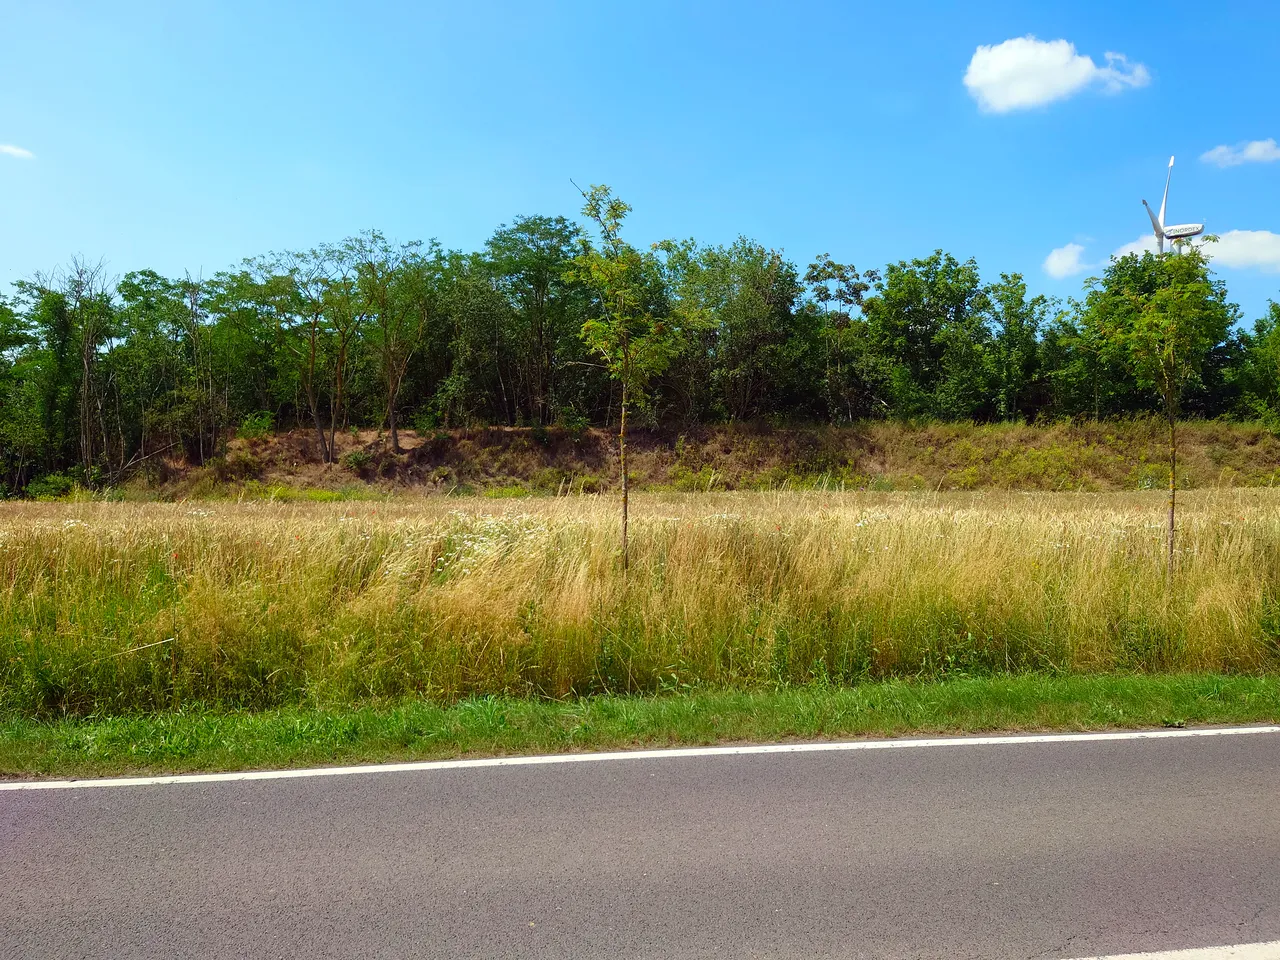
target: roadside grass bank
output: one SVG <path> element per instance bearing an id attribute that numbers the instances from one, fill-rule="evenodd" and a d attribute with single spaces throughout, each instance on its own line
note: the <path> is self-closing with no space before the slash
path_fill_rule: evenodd
<path id="1" fill-rule="evenodd" d="M 922 683 L 887 681 L 848 687 L 816 686 L 768 691 L 698 691 L 658 696 L 601 696 L 561 702 L 492 697 L 468 699 L 448 707 L 418 700 L 353 708 L 291 707 L 259 712 L 221 712 L 196 708 L 158 715 L 42 721 L 11 717 L 0 721 L 0 776 L 82 776 L 219 771 L 712 744 L 1002 732 L 1067 731 L 1260 723 L 1280 721 L 1280 681 L 1276 678 L 1210 675 L 1057 676 L 1005 675 Z"/>
<path id="2" fill-rule="evenodd" d="M 633 503 L 630 576 L 619 565 L 617 503 L 597 496 L 515 501 L 267 504 L 13 504 L 0 513 L 0 714 L 49 718 L 180 711 L 192 703 L 223 710 L 326 705 L 343 708 L 411 698 L 445 704 L 483 695 L 558 700 L 605 694 L 651 694 L 706 689 L 766 690 L 817 683 L 845 685 L 896 677 L 920 680 L 1013 673 L 1280 673 L 1280 495 L 1268 490 L 1199 491 L 1182 498 L 1176 571 L 1167 576 L 1161 494 L 722 494 L 637 496 Z"/>
<path id="3" fill-rule="evenodd" d="M 976 490 L 1094 491 L 1160 489 L 1167 486 L 1167 427 L 1159 416 L 1097 422 L 1036 424 L 909 423 L 872 421 L 849 425 L 741 423 L 686 429 L 634 429 L 628 443 L 629 476 L 634 490 L 695 492 L 806 489 L 897 491 Z M 337 463 L 324 464 L 311 429 L 231 440 L 224 454 L 198 466 L 157 457 L 123 485 L 98 495 L 137 500 L 244 499 L 248 500 L 369 499 L 396 493 L 506 497 L 616 491 L 620 481 L 614 429 L 476 427 L 402 432 L 403 454 L 394 454 L 376 430 L 337 434 Z M 1181 488 L 1268 487 L 1280 480 L 1280 436 L 1263 424 L 1189 420 L 1180 424 L 1179 481 Z M 32 484 L 28 496 L 55 497 L 72 489 L 72 479 L 61 475 Z"/>

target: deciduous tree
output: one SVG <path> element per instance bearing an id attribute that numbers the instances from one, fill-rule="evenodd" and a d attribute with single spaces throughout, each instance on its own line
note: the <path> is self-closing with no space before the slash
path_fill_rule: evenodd
<path id="1" fill-rule="evenodd" d="M 657 271 L 655 261 L 621 239 L 621 227 L 631 208 L 604 185 L 593 185 L 590 192 L 584 192 L 583 214 L 599 228 L 600 246 L 584 244 L 566 278 L 583 282 L 596 292 L 598 313 L 585 321 L 581 329 L 582 338 L 619 386 L 621 395 L 618 439 L 622 494 L 622 564 L 625 572 L 628 565 L 629 480 L 627 470 L 627 419 L 632 406 L 644 402 L 646 390 L 651 380 L 665 369 L 678 347 L 677 330 L 655 309 L 653 281 Z"/>
<path id="2" fill-rule="evenodd" d="M 1225 340 L 1235 319 L 1235 311 L 1226 299 L 1224 286 L 1211 275 L 1206 257 L 1198 246 L 1192 246 L 1178 254 L 1130 254 L 1113 261 L 1086 299 L 1085 310 L 1091 315 L 1092 323 L 1128 355 L 1139 384 L 1157 393 L 1167 422 L 1169 469 L 1168 524 L 1168 555 L 1170 572 L 1174 567 L 1175 549 L 1178 436 L 1177 420 L 1184 391 L 1200 374 L 1206 355 Z"/>

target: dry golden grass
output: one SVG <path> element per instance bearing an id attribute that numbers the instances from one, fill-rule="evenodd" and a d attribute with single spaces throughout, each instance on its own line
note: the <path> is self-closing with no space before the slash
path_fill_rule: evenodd
<path id="1" fill-rule="evenodd" d="M 115 711 L 167 708 L 195 701 L 252 707 L 304 701 L 342 703 L 415 694 L 446 700 L 475 692 L 551 696 L 604 691 L 646 691 L 700 685 L 752 688 L 786 683 L 1016 671 L 1272 671 L 1279 663 L 1280 496 L 1259 490 L 1197 493 L 1184 497 L 1176 575 L 1165 576 L 1161 498 L 1154 494 L 743 494 L 639 496 L 633 502 L 631 575 L 624 580 L 617 559 L 617 501 L 591 497 L 502 501 L 432 499 L 330 504 L 6 504 L 0 507 L 0 707 L 22 713 Z"/>

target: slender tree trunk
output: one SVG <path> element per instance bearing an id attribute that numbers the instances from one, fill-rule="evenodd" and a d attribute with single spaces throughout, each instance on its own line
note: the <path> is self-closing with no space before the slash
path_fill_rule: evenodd
<path id="1" fill-rule="evenodd" d="M 331 398 L 330 403 L 329 432 L 329 446 L 333 460 L 337 461 L 336 446 L 336 435 L 338 415 L 339 408 L 336 400 Z"/>
<path id="2" fill-rule="evenodd" d="M 315 394 L 310 372 L 309 370 L 305 393 L 309 412 L 317 435 L 323 462 L 327 463 L 331 462 L 330 449 L 320 415 L 318 400 Z M 212 387 L 209 392 L 212 394 Z"/>
<path id="3" fill-rule="evenodd" d="M 336 460 L 336 434 L 338 427 L 338 421 L 344 410 L 345 369 L 347 348 L 345 336 L 340 344 L 335 373 L 335 390 L 331 399 L 329 439 L 331 456 Z"/>
<path id="4" fill-rule="evenodd" d="M 327 441 L 326 432 L 322 424 L 318 407 L 318 403 L 313 402 L 310 404 L 312 416 L 314 426 L 316 430 L 322 456 L 322 462 L 327 463 L 332 462 L 329 445 Z"/>
<path id="5" fill-rule="evenodd" d="M 622 563 L 624 579 L 627 575 L 629 566 L 628 533 L 629 487 L 627 468 L 627 448 L 626 433 L 627 411 L 627 383 L 624 375 L 622 386 L 619 441 L 620 459 L 622 482 Z"/>
<path id="6" fill-rule="evenodd" d="M 403 374 L 399 370 L 396 364 L 394 356 L 384 347 L 384 359 L 385 385 L 387 389 L 386 404 L 384 413 L 383 422 L 389 429 L 393 453 L 399 454 L 401 450 L 399 444 L 397 427 L 395 417 L 398 394 Z"/>
<path id="7" fill-rule="evenodd" d="M 396 419 L 396 394 L 398 393 L 399 385 L 398 382 L 391 392 L 388 398 L 387 413 L 387 418 L 389 429 L 392 449 L 393 453 L 398 454 L 402 452 L 399 442 L 398 435 L 398 429 Z"/>
<path id="8" fill-rule="evenodd" d="M 495 323 L 494 330 L 494 367 L 497 377 L 500 390 L 503 413 L 508 425 L 515 425 L 518 413 L 518 397 L 514 396 L 514 392 L 518 384 L 513 384 L 513 396 L 509 398 L 502 372 L 502 357 L 499 327 Z"/>
<path id="9" fill-rule="evenodd" d="M 305 374 L 305 392 L 309 409 L 318 438 L 323 462 L 330 463 L 331 459 L 325 431 L 321 421 L 315 386 L 318 346 L 318 333 L 319 315 L 313 314 L 310 320 L 308 331 L 308 345 L 307 364 Z"/>
<path id="10" fill-rule="evenodd" d="M 80 397 L 80 436 L 81 458 L 85 484 L 89 485 L 93 459 L 92 414 L 92 341 L 93 333 L 87 323 L 84 328 L 82 348 L 82 367 Z"/>
<path id="11" fill-rule="evenodd" d="M 1174 414 L 1171 410 L 1169 416 L 1169 462 L 1170 466 L 1168 508 L 1168 573 L 1172 575 L 1175 559 L 1175 516 L 1176 494 L 1176 456 L 1177 452 L 1176 431 L 1176 422 Z"/>
<path id="12" fill-rule="evenodd" d="M 1093 420 L 1096 422 L 1100 420 L 1100 393 L 1098 363 L 1098 358 L 1095 356 L 1090 366 L 1093 376 L 1094 410 Z"/>

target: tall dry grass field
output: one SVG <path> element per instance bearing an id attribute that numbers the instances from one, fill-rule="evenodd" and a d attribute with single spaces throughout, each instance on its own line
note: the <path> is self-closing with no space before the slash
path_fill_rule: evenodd
<path id="1" fill-rule="evenodd" d="M 1177 570 L 1166 576 L 1159 494 L 1001 494 L 997 495 L 735 494 L 635 497 L 631 574 L 624 580 L 618 561 L 617 505 L 610 499 L 583 497 L 496 502 L 446 500 L 321 504 L 5 504 L 0 507 L 0 710 L 30 714 L 114 712 L 179 708 L 185 705 L 266 706 L 299 701 L 341 703 L 414 695 L 446 700 L 478 692 L 557 697 L 603 691 L 651 691 L 701 685 L 749 688 L 791 683 L 1010 671 L 1272 671 L 1280 664 L 1280 500 L 1268 490 L 1189 494 L 1182 513 Z"/>

